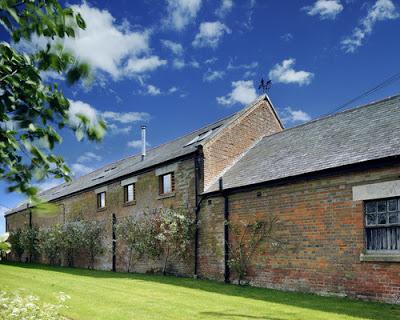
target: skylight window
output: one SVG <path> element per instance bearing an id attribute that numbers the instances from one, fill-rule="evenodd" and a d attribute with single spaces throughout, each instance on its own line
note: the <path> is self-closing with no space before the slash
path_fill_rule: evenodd
<path id="1" fill-rule="evenodd" d="M 195 143 L 197 143 L 205 139 L 211 135 L 214 131 L 220 127 L 221 126 L 219 126 L 212 129 L 202 133 L 198 135 L 186 144 L 184 147 L 191 145 Z"/>

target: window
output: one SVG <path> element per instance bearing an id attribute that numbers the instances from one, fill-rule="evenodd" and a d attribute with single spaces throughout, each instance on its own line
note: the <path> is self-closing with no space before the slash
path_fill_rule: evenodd
<path id="1" fill-rule="evenodd" d="M 97 207 L 98 209 L 105 208 L 106 204 L 106 192 L 102 192 L 97 194 Z"/>
<path id="2" fill-rule="evenodd" d="M 391 199 L 383 199 L 371 201 L 366 201 L 364 206 L 365 216 L 366 240 L 366 249 L 373 251 L 400 251 L 400 198 L 393 198 Z"/>
<path id="3" fill-rule="evenodd" d="M 124 186 L 124 202 L 127 203 L 133 202 L 135 199 L 135 184 L 133 183 Z"/>
<path id="4" fill-rule="evenodd" d="M 160 178 L 160 194 L 166 194 L 174 192 L 175 187 L 174 174 L 175 173 L 167 173 L 169 174 L 161 175 Z"/>

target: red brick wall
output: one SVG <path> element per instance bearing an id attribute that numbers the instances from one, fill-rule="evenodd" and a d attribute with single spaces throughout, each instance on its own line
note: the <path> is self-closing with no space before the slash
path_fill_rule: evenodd
<path id="1" fill-rule="evenodd" d="M 282 128 L 272 108 L 267 100 L 260 100 L 253 106 L 246 110 L 243 114 L 227 127 L 210 140 L 203 145 L 204 163 L 204 188 L 205 190 L 217 179 L 220 174 L 230 166 L 246 151 L 257 141 L 266 136 L 281 131 Z"/>
<path id="2" fill-rule="evenodd" d="M 330 294 L 392 302 L 396 302 L 400 294 L 400 263 L 376 262 L 360 262 L 360 255 L 364 250 L 363 201 L 352 201 L 352 186 L 361 184 L 398 179 L 400 172 L 400 165 L 381 169 L 370 170 L 308 180 L 289 184 L 233 194 L 229 196 L 230 222 L 237 225 L 240 221 L 250 221 L 257 217 L 277 216 L 281 222 L 278 238 L 287 242 L 287 249 L 276 253 L 269 253 L 266 245 L 261 248 L 253 259 L 248 279 L 252 285 L 287 290 L 313 292 L 321 294 Z M 221 239 L 223 210 L 222 204 L 212 208 L 202 207 L 201 216 L 207 218 L 207 226 L 212 225 L 212 229 L 202 231 L 201 236 L 202 246 L 205 247 L 204 242 L 211 243 L 216 241 L 222 245 Z M 221 279 L 220 275 L 214 276 L 216 267 L 215 260 L 219 261 L 219 270 L 223 273 L 223 255 L 210 259 L 206 258 L 200 259 L 200 276 Z M 220 201 L 220 198 L 212 198 L 212 201 Z M 235 280 L 235 274 L 230 279 Z M 262 194 L 257 197 L 257 192 Z"/>
<path id="3" fill-rule="evenodd" d="M 190 158 L 185 160 L 177 161 L 177 169 L 175 173 L 175 193 L 168 197 L 159 197 L 159 177 L 155 175 L 155 169 L 139 175 L 136 184 L 136 202 L 132 205 L 124 205 L 123 187 L 119 181 L 110 183 L 106 192 L 106 208 L 98 211 L 95 190 L 89 190 L 55 202 L 60 205 L 58 214 L 50 216 L 46 215 L 41 216 L 33 214 L 32 219 L 32 224 L 39 227 L 44 227 L 58 223 L 62 223 L 64 219 L 64 207 L 65 209 L 65 221 L 73 221 L 79 218 L 87 220 L 95 220 L 104 222 L 105 228 L 104 242 L 106 249 L 102 256 L 96 258 L 95 269 L 111 270 L 112 266 L 112 214 L 116 215 L 117 220 L 130 215 L 140 217 L 144 211 L 151 211 L 163 208 L 185 208 L 189 213 L 194 215 L 195 205 L 195 179 L 194 160 Z M 169 270 L 177 274 L 192 275 L 194 270 L 194 256 L 186 262 L 175 259 L 170 259 Z M 10 231 L 29 225 L 29 215 L 26 210 L 7 217 L 8 226 Z M 117 244 L 116 265 L 117 271 L 127 271 L 127 251 L 123 241 L 119 240 Z M 148 272 L 161 270 L 162 261 L 151 261 L 144 259 L 132 267 L 133 272 Z M 82 254 L 75 259 L 75 266 L 82 267 L 88 267 L 88 258 Z M 47 263 L 45 259 L 40 258 L 39 262 Z"/>

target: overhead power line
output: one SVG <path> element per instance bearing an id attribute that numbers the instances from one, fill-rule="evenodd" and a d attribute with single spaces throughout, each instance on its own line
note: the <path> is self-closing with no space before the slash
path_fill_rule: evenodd
<path id="1" fill-rule="evenodd" d="M 338 107 L 322 116 L 326 116 L 337 112 L 347 107 L 358 100 L 359 100 L 372 94 L 390 85 L 399 80 L 400 80 L 400 72 L 399 72 L 386 79 L 374 87 L 363 93 L 340 105 Z"/>

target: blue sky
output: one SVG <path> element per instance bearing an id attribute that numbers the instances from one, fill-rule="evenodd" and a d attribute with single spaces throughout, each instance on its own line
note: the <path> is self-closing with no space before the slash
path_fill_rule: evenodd
<path id="1" fill-rule="evenodd" d="M 71 102 L 71 112 L 85 112 L 89 117 L 102 116 L 107 122 L 109 130 L 103 142 L 99 144 L 77 142 L 70 132 L 63 132 L 64 143 L 56 149 L 64 157 L 77 177 L 104 164 L 139 152 L 140 124 L 147 124 L 149 147 L 168 141 L 236 111 L 260 94 L 257 88 L 261 78 L 272 79 L 273 85 L 269 94 L 285 123 L 289 127 L 331 112 L 338 106 L 400 71 L 398 34 L 400 30 L 400 5 L 397 0 L 364 1 L 360 0 L 310 0 L 306 1 L 238 0 L 196 0 L 134 1 L 108 1 L 68 2 L 84 16 L 88 28 L 78 34 L 78 39 L 65 41 L 64 46 L 92 66 L 93 80 L 90 85 L 82 83 L 68 88 L 59 75 L 43 74 L 46 81 L 58 81 Z M 11 207 L 23 199 L 20 195 L 7 193 L 5 184 L 0 182 L 0 206 Z M 356 103 L 360 104 L 398 93 L 400 84 L 396 83 Z M 35 37 L 32 42 L 37 46 L 43 45 L 43 40 Z M 54 184 L 54 180 L 41 183 L 42 189 Z M 9 41 L 3 31 L 2 40 Z M 0 217 L 0 232 L 3 221 Z"/>

